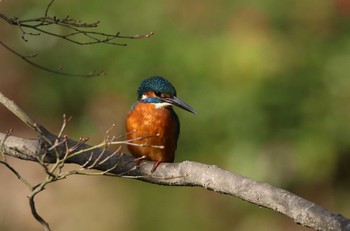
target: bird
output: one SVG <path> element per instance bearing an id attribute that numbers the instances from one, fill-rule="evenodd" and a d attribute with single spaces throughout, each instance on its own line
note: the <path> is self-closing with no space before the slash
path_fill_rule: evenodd
<path id="1" fill-rule="evenodd" d="M 132 105 L 125 122 L 126 134 L 128 142 L 127 144 L 129 152 L 140 161 L 144 159 L 155 161 L 151 173 L 153 173 L 162 162 L 173 162 L 180 132 L 180 124 L 179 119 L 172 106 L 176 106 L 194 114 L 197 114 L 193 108 L 178 98 L 177 96 L 175 87 L 166 79 L 160 76 L 153 76 L 142 81 L 137 91 L 137 101 Z"/>

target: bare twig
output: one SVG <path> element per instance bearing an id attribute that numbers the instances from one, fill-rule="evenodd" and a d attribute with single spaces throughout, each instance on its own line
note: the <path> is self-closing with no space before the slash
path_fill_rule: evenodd
<path id="1" fill-rule="evenodd" d="M 9 130 L 3 139 L 0 139 L 1 146 L 0 147 L 0 151 L 3 156 L 0 160 L 0 164 L 4 165 L 24 183 L 30 191 L 28 197 L 29 203 L 33 216 L 43 227 L 45 231 L 51 231 L 48 222 L 38 213 L 35 202 L 35 198 L 40 192 L 44 190 L 47 185 L 60 180 L 64 179 L 68 176 L 75 174 L 86 175 L 108 175 L 108 173 L 116 168 L 121 162 L 117 162 L 111 167 L 101 172 L 88 172 L 86 171 L 106 162 L 120 151 L 120 148 L 115 151 L 108 156 L 103 155 L 107 149 L 102 149 L 102 150 L 98 157 L 93 159 L 93 155 L 91 153 L 89 160 L 84 164 L 90 166 L 86 166 L 70 171 L 63 171 L 64 163 L 72 156 L 76 156 L 75 150 L 79 149 L 79 154 L 81 154 L 87 151 L 81 148 L 87 140 L 86 138 L 80 138 L 80 140 L 72 145 L 68 143 L 69 140 L 67 136 L 62 136 L 63 133 L 69 119 L 64 114 L 63 124 L 60 130 L 59 136 L 56 137 L 55 141 L 49 142 L 52 146 L 47 148 L 53 153 L 55 153 L 55 162 L 50 167 L 40 156 L 36 156 L 36 160 L 43 168 L 47 176 L 40 182 L 33 186 L 12 166 L 7 161 L 5 154 L 8 154 L 6 147 L 8 139 L 11 139 L 11 134 L 12 130 Z M 12 102 L 5 104 L 9 109 L 17 115 L 25 115 L 24 112 L 18 113 L 21 110 L 17 107 L 14 107 L 14 103 Z M 27 124 L 33 124 L 33 122 L 28 116 L 24 121 L 31 121 Z M 60 154 L 62 146 L 65 147 L 65 151 L 63 151 L 63 155 Z M 89 148 L 90 150 L 100 148 L 96 146 Z M 22 152 L 20 149 L 16 151 Z M 2 102 L 8 102 L 3 100 Z M 33 128 L 36 126 L 30 126 Z"/>
<path id="2" fill-rule="evenodd" d="M 44 190 L 44 186 L 40 185 L 40 186 L 33 190 L 31 194 L 31 195 L 28 196 L 30 206 L 31 210 L 32 213 L 34 217 L 43 227 L 45 231 L 49 231 L 51 230 L 48 223 L 38 214 L 35 204 L 35 200 L 34 200 L 36 195 L 43 190 Z"/>
<path id="3" fill-rule="evenodd" d="M 0 160 L 0 163 L 4 165 L 14 174 L 15 174 L 18 179 L 31 190 L 32 188 L 32 187 L 28 181 L 23 177 L 22 176 L 19 172 L 6 161 L 2 160 Z"/>
<path id="4" fill-rule="evenodd" d="M 58 138 L 62 137 L 62 135 L 65 129 L 67 124 L 72 118 L 71 116 L 67 118 L 66 114 L 64 114 L 63 117 L 63 121 L 61 129 L 58 134 Z"/>
<path id="5" fill-rule="evenodd" d="M 13 113 L 23 122 L 30 127 L 36 131 L 40 134 L 44 134 L 47 130 L 42 126 L 38 124 L 33 120 L 22 110 L 12 101 L 10 100 L 6 97 L 0 92 L 0 103 L 2 104 L 9 110 Z"/>
<path id="6" fill-rule="evenodd" d="M 48 13 L 50 8 L 52 5 L 54 1 L 55 0 L 50 0 L 50 1 L 45 10 L 44 18 L 45 16 L 45 18 L 48 17 Z"/>
<path id="7" fill-rule="evenodd" d="M 0 18 L 7 22 L 8 24 L 17 26 L 21 30 L 23 41 L 29 41 L 24 37 L 27 35 L 33 36 L 37 36 L 42 34 L 46 34 L 52 36 L 57 37 L 79 45 L 87 45 L 103 43 L 113 45 L 126 46 L 126 43 L 117 43 L 112 40 L 119 39 L 143 39 L 151 37 L 155 33 L 151 32 L 143 35 L 132 35 L 130 36 L 120 35 L 120 32 L 115 33 L 111 34 L 101 32 L 86 30 L 86 29 L 98 27 L 99 21 L 91 23 L 82 22 L 79 20 L 74 19 L 68 16 L 61 18 L 54 16 L 49 16 L 49 11 L 55 0 L 51 0 L 47 6 L 44 15 L 41 17 L 32 18 L 28 19 L 10 18 L 0 12 Z M 56 32 L 52 32 L 46 29 L 52 25 L 56 25 L 60 27 L 68 30 L 68 33 L 62 35 L 62 34 Z M 84 37 L 89 40 L 85 42 L 80 41 L 73 37 L 76 37 L 80 35 Z M 36 33 L 28 32 L 24 29 L 28 29 Z"/>
<path id="8" fill-rule="evenodd" d="M 41 223 L 44 228 L 45 231 L 50 231 L 50 229 L 48 223 L 38 214 L 36 210 L 34 198 L 36 194 L 43 190 L 46 184 L 43 183 L 33 187 L 29 182 L 29 181 L 22 176 L 18 171 L 7 162 L 6 158 L 3 158 L 3 160 L 0 160 L 0 164 L 2 164 L 8 168 L 27 188 L 31 191 L 31 193 L 28 197 L 31 210 L 34 217 L 37 221 Z M 9 130 L 4 138 L 1 143 L 0 151 L 2 155 L 6 152 L 4 147 L 5 145 L 6 140 L 10 137 L 12 130 Z"/>
<path id="9" fill-rule="evenodd" d="M 104 75 L 106 73 L 103 71 L 92 71 L 88 73 L 84 74 L 75 73 L 71 73 L 62 71 L 62 68 L 52 69 L 39 64 L 32 61 L 30 58 L 37 56 L 37 55 L 26 56 L 18 52 L 11 48 L 3 42 L 1 40 L 0 43 L 1 45 L 12 53 L 19 57 L 26 62 L 38 68 L 52 73 L 64 75 L 68 76 L 87 77 L 92 77 Z"/>
<path id="10" fill-rule="evenodd" d="M 16 17 L 10 18 L 0 12 L 0 19 L 2 19 L 9 24 L 15 26 L 20 30 L 23 41 L 28 42 L 27 37 L 45 35 L 56 37 L 78 45 L 106 44 L 111 45 L 125 46 L 128 44 L 115 42 L 116 39 L 145 39 L 150 37 L 154 34 L 153 32 L 143 35 L 134 35 L 128 36 L 120 35 L 119 32 L 112 34 L 89 30 L 92 28 L 98 28 L 99 21 L 91 23 L 82 22 L 79 20 L 73 19 L 68 16 L 61 18 L 49 15 L 49 11 L 55 0 L 50 0 L 45 9 L 44 15 L 42 17 L 38 17 L 26 19 L 20 19 Z M 37 57 L 37 54 L 28 56 L 22 54 L 1 41 L 0 44 L 9 51 L 19 57 L 26 62 L 35 67 L 45 71 L 57 74 L 69 76 L 88 77 L 101 76 L 106 74 L 103 70 L 99 71 L 94 70 L 87 73 L 74 73 L 63 71 L 62 68 L 50 68 L 37 63 L 31 60 L 31 58 Z M 60 32 L 51 31 L 52 26 L 56 26 L 65 30 L 59 30 Z M 65 34 L 61 34 L 61 31 L 67 31 Z"/>

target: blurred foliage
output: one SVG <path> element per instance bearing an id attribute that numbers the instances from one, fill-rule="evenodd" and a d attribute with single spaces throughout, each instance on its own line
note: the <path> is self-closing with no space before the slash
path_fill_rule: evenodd
<path id="1" fill-rule="evenodd" d="M 83 78 L 59 76 L 44 72 L 23 63 L 1 48 L 1 74 L 0 89 L 9 95 L 32 116 L 53 130 L 59 128 L 62 114 L 72 115 L 74 119 L 68 131 L 71 137 L 89 136 L 92 143 L 101 140 L 106 129 L 113 123 L 117 123 L 117 134 L 123 133 L 123 121 L 130 106 L 136 98 L 136 90 L 141 80 L 152 75 L 163 75 L 177 87 L 178 96 L 198 111 L 196 116 L 177 109 L 181 122 L 181 133 L 176 161 L 190 160 L 218 165 L 228 170 L 285 188 L 344 215 L 350 216 L 350 200 L 348 195 L 350 190 L 350 103 L 350 4 L 347 0 L 311 1 L 231 1 L 227 0 L 211 1 L 103 1 L 55 1 L 50 14 L 62 17 L 69 16 L 89 22 L 101 21 L 98 30 L 109 33 L 120 32 L 124 35 L 155 33 L 152 38 L 143 40 L 120 40 L 129 44 L 125 47 L 105 45 L 79 46 L 53 38 L 27 37 L 28 43 L 21 40 L 20 33 L 1 22 L 2 39 L 25 53 L 39 53 L 38 62 L 53 67 L 63 66 L 65 71 L 80 72 L 103 69 L 108 73 L 105 77 Z M 106 187 L 100 194 L 115 190 L 132 192 L 132 196 L 121 193 L 118 197 L 99 195 L 94 199 L 103 201 L 92 207 L 90 213 L 107 200 L 117 208 L 110 206 L 102 212 L 109 214 L 118 211 L 124 215 L 123 230 L 304 230 L 285 217 L 232 198 L 214 194 L 201 189 L 181 188 L 167 188 L 130 181 L 126 183 L 120 179 L 102 180 L 98 179 L 86 186 L 79 194 L 89 198 L 89 191 L 85 188 Z M 41 0 L 0 1 L 1 11 L 11 16 L 26 17 L 41 14 L 46 6 Z M 115 230 L 119 222 L 106 220 L 103 226 L 104 230 Z M 4 223 L 0 221 L 0 230 L 12 230 L 10 221 Z M 94 230 L 84 225 L 73 223 L 75 230 Z M 70 202 L 65 206 L 77 206 L 85 200 Z M 85 216 L 86 209 L 77 209 L 80 219 Z M 58 220 L 54 230 L 65 230 Z M 63 219 L 76 219 L 73 212 Z M 94 223 L 91 219 L 83 222 Z"/>

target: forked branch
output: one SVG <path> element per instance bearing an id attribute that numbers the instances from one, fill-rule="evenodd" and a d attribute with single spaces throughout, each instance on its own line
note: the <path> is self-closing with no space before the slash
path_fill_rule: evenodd
<path id="1" fill-rule="evenodd" d="M 118 32 L 112 34 L 91 30 L 98 27 L 99 21 L 90 23 L 84 22 L 80 20 L 74 19 L 69 16 L 66 16 L 62 18 L 55 16 L 50 16 L 49 11 L 55 0 L 50 0 L 50 1 L 45 10 L 43 16 L 31 18 L 23 19 L 15 17 L 10 18 L 0 12 L 0 18 L 9 24 L 18 28 L 21 33 L 22 40 L 26 42 L 29 41 L 29 37 L 34 36 L 46 35 L 62 39 L 78 45 L 85 45 L 102 44 L 124 46 L 128 45 L 125 43 L 118 42 L 115 40 L 126 39 L 143 39 L 148 38 L 153 35 L 153 32 L 142 35 L 134 35 L 128 36 L 122 35 Z M 91 71 L 88 73 L 73 73 L 64 71 L 62 67 L 56 68 L 57 69 L 46 67 L 32 60 L 39 55 L 38 54 L 30 55 L 24 55 L 12 48 L 2 41 L 0 41 L 0 45 L 26 62 L 38 68 L 52 73 L 70 76 L 91 77 L 104 75 L 105 71 Z M 63 29 L 61 30 L 51 30 L 54 26 Z"/>
<path id="2" fill-rule="evenodd" d="M 298 224 L 318 230 L 335 230 L 350 231 L 350 219 L 342 215 L 327 210 L 288 191 L 226 171 L 215 166 L 187 161 L 180 163 L 162 163 L 152 175 L 151 170 L 153 166 L 153 162 L 144 160 L 140 166 L 137 165 L 137 161 L 131 156 L 117 151 L 112 151 L 105 148 L 116 138 L 112 137 L 108 142 L 95 146 L 91 146 L 85 143 L 86 140 L 75 141 L 63 136 L 56 136 L 49 132 L 45 128 L 45 134 L 39 136 L 38 140 L 29 140 L 0 133 L 1 152 L 7 155 L 22 159 L 38 162 L 44 165 L 52 163 L 53 167 L 49 170 L 48 179 L 53 179 L 57 180 L 62 179 L 70 174 L 86 174 L 85 170 L 90 169 L 101 170 L 100 175 L 110 175 L 133 178 L 139 180 L 155 184 L 174 186 L 196 186 L 220 193 L 231 195 L 254 204 L 260 207 L 268 208 L 283 214 L 291 218 Z M 73 163 L 81 165 L 81 169 L 66 173 L 60 172 L 60 166 L 69 163 Z M 7 103 L 5 106 L 16 115 L 22 114 L 15 111 L 19 108 L 17 107 L 9 107 Z M 12 101 L 0 100 L 0 104 L 5 101 L 13 103 Z M 61 176 L 55 179 L 54 176 Z M 5 96 L 0 95 L 0 99 Z M 110 137 L 108 133 L 105 137 Z"/>

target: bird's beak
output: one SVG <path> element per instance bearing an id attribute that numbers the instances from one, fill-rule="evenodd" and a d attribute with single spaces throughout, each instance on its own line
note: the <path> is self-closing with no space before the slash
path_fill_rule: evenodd
<path id="1" fill-rule="evenodd" d="M 162 100 L 175 106 L 177 106 L 181 108 L 194 114 L 197 114 L 195 110 L 191 107 L 181 100 L 174 96 L 175 97 L 169 98 L 162 98 Z"/>

